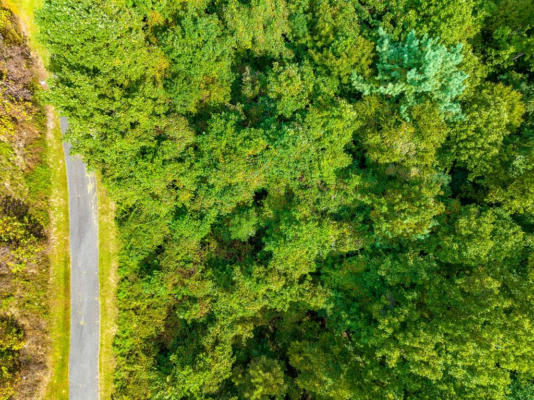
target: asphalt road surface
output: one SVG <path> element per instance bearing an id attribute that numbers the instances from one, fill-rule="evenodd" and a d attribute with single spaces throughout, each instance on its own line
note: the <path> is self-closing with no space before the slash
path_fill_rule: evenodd
<path id="1" fill-rule="evenodd" d="M 71 304 L 70 323 L 69 384 L 69 400 L 98 400 L 99 316 L 98 244 L 97 211 L 96 183 L 94 174 L 88 174 L 86 167 L 78 157 L 69 155 L 70 145 L 64 144 L 69 193 L 70 243 L 71 266 L 70 285 Z M 68 120 L 62 116 L 60 123 L 62 134 L 68 127 Z"/>

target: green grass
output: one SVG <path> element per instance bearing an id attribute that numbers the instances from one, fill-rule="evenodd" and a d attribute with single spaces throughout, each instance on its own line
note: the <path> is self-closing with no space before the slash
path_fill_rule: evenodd
<path id="1" fill-rule="evenodd" d="M 50 331 L 51 349 L 49 358 L 50 378 L 46 390 L 45 399 L 68 400 L 68 363 L 70 332 L 70 292 L 69 222 L 68 211 L 68 191 L 64 157 L 58 118 L 49 107 L 49 114 L 52 119 L 54 126 L 49 126 L 47 137 L 48 141 L 48 161 L 50 169 L 51 184 L 50 203 L 50 227 L 49 231 L 50 243 L 49 255 L 50 263 Z"/>
<path id="2" fill-rule="evenodd" d="M 118 282 L 118 253 L 119 245 L 115 222 L 115 209 L 113 203 L 106 194 L 99 178 L 97 183 L 98 197 L 99 250 L 100 311 L 100 341 L 99 364 L 99 388 L 100 400 L 109 400 L 113 391 L 113 378 L 115 363 L 112 346 L 116 329 L 117 311 L 116 294 Z"/>
<path id="3" fill-rule="evenodd" d="M 25 177 L 26 185 L 29 190 L 28 197 L 33 209 L 32 212 L 43 226 L 49 226 L 49 195 L 51 190 L 50 181 L 50 172 L 48 156 L 48 142 L 46 136 L 41 134 L 40 139 L 33 145 L 32 154 L 39 154 L 41 161 L 29 173 L 25 173 Z M 46 123 L 40 120 L 38 125 L 41 132 L 46 132 Z"/>

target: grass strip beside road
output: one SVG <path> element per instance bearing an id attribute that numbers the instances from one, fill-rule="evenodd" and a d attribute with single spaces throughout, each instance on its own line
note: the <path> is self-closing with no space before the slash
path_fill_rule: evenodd
<path id="1" fill-rule="evenodd" d="M 119 249 L 118 234 L 115 222 L 115 205 L 107 195 L 99 177 L 97 177 L 99 256 L 100 312 L 100 341 L 99 364 L 99 394 L 100 400 L 109 400 L 113 391 L 113 378 L 115 366 L 115 360 L 112 347 L 117 327 L 117 300 L 116 296 L 118 283 L 118 255 Z"/>
<path id="2" fill-rule="evenodd" d="M 64 156 L 58 117 L 49 105 L 47 109 L 49 127 L 47 136 L 48 148 L 48 160 L 51 176 L 50 213 L 50 247 L 49 251 L 50 267 L 50 332 L 51 348 L 49 360 L 50 377 L 45 394 L 45 399 L 56 400 L 68 400 L 68 361 L 70 337 L 70 274 L 68 190 Z"/>

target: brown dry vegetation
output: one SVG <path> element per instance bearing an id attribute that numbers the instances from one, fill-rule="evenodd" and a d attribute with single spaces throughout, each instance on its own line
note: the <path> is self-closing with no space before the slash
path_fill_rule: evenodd
<path id="1" fill-rule="evenodd" d="M 44 136 L 45 126 L 43 113 L 36 100 L 37 84 L 31 54 L 12 14 L 0 7 L 0 231 L 0 367 L 0 399 L 36 399 L 47 374 L 47 358 L 49 346 L 47 325 L 49 264 L 47 256 L 47 229 L 48 223 L 47 208 L 49 173 L 44 157 L 46 144 Z"/>

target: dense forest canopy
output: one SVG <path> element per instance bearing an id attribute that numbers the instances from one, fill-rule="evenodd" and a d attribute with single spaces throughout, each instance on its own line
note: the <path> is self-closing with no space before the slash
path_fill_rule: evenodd
<path id="1" fill-rule="evenodd" d="M 123 248 L 120 262 L 119 329 L 114 346 L 118 362 L 115 380 L 115 399 L 484 399 L 527 398 L 533 390 L 534 366 L 534 105 L 534 3 L 530 0 L 47 0 L 39 15 L 43 37 L 51 53 L 51 99 L 71 121 L 67 138 L 93 169 L 99 170 L 116 204 Z"/>

